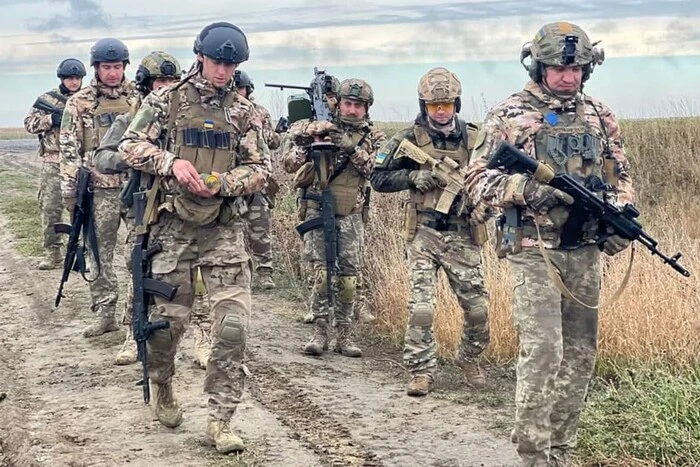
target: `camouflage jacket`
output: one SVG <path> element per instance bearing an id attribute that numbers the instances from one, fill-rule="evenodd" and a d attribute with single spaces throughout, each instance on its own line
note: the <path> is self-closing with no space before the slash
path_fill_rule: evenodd
<path id="1" fill-rule="evenodd" d="M 500 141 L 504 140 L 519 147 L 532 158 L 536 158 L 535 147 L 535 137 L 542 126 L 545 116 L 524 96 L 531 95 L 554 112 L 576 113 L 577 105 L 582 105 L 586 123 L 600 140 L 603 146 L 602 151 L 607 152 L 617 160 L 619 175 L 617 188 L 612 192 L 606 193 L 606 199 L 621 206 L 627 203 L 635 203 L 636 197 L 631 180 L 629 163 L 625 155 L 621 131 L 615 115 L 603 102 L 579 93 L 570 99 L 563 101 L 546 93 L 534 81 L 529 81 L 524 88 L 525 93 L 516 93 L 494 106 L 487 115 L 479 133 L 467 172 L 467 191 L 474 200 L 479 200 L 494 208 L 509 208 L 524 203 L 514 201 L 523 198 L 522 193 L 525 177 L 519 174 L 509 174 L 497 169 L 487 170 L 486 164 Z M 524 213 L 525 220 L 531 224 L 536 214 L 527 206 Z M 523 241 L 523 246 L 535 246 L 537 237 L 526 237 Z M 553 226 L 551 219 L 546 216 L 541 218 L 540 225 Z"/>
<path id="2" fill-rule="evenodd" d="M 139 94 L 139 99 L 134 105 L 129 113 L 117 116 L 110 128 L 101 141 L 99 147 L 94 151 L 93 162 L 95 167 L 98 172 L 105 174 L 116 174 L 128 171 L 130 168 L 123 158 L 118 149 L 118 145 L 126 130 L 132 120 L 134 115 L 142 103 L 143 97 Z"/>
<path id="3" fill-rule="evenodd" d="M 218 196 L 223 197 L 234 197 L 253 194 L 266 188 L 271 172 L 270 153 L 264 139 L 261 119 L 251 102 L 226 87 L 224 94 L 198 73 L 188 81 L 195 86 L 204 106 L 220 106 L 224 95 L 231 92 L 235 94 L 232 106 L 224 110 L 235 134 L 236 160 L 231 166 L 229 171 L 220 174 L 221 187 Z M 172 97 L 172 87 L 166 87 L 150 93 L 145 99 L 125 133 L 119 145 L 119 150 L 126 164 L 137 170 L 161 177 L 161 190 L 170 193 L 177 191 L 178 182 L 172 171 L 173 163 L 179 156 L 163 148 L 159 141 L 169 119 L 169 110 Z M 169 132 L 166 148 L 174 147 L 176 134 Z M 186 98 L 180 98 L 178 115 L 189 105 Z M 184 126 L 176 118 L 175 123 L 177 127 Z"/>
<path id="4" fill-rule="evenodd" d="M 58 126 L 54 127 L 52 123 L 52 114 L 53 113 L 33 107 L 24 120 L 24 126 L 27 132 L 33 134 L 38 134 L 40 142 L 39 155 L 43 158 L 44 162 L 55 163 L 59 163 L 59 133 L 60 129 Z M 42 100 L 62 111 L 65 109 L 65 100 L 69 98 L 73 93 L 67 94 L 63 94 L 58 87 L 39 96 L 37 100 Z"/>
<path id="5" fill-rule="evenodd" d="M 63 117 L 60 133 L 61 189 L 63 198 L 74 198 L 76 194 L 76 175 L 80 166 L 92 168 L 92 183 L 95 188 L 119 188 L 125 180 L 125 175 L 104 175 L 94 169 L 93 162 L 94 148 L 83 148 L 83 143 L 86 130 L 94 130 L 94 115 L 98 98 L 115 99 L 125 96 L 127 104 L 131 106 L 140 98 L 133 82 L 124 80 L 119 86 L 112 88 L 98 82 L 94 77 L 89 86 L 74 94 L 67 102 Z"/>
<path id="6" fill-rule="evenodd" d="M 283 155 L 283 162 L 285 170 L 289 173 L 294 173 L 309 161 L 309 146 L 299 142 L 309 137 L 327 135 L 330 127 L 334 124 L 347 133 L 354 134 L 360 133 L 366 136 L 361 140 L 358 151 L 351 155 L 338 154 L 333 167 L 347 166 L 346 160 L 355 169 L 360 176 L 368 180 L 373 168 L 377 151 L 386 142 L 386 135 L 382 130 L 374 129 L 369 121 L 365 121 L 362 125 L 356 127 L 345 124 L 340 121 L 329 122 L 323 121 L 311 121 L 304 119 L 296 122 L 289 128 L 288 133 L 289 148 Z M 359 211 L 365 202 L 364 186 L 360 185 L 357 196 L 357 200 L 354 209 Z M 315 184 L 308 188 L 312 192 L 319 193 L 319 188 Z"/>
<path id="7" fill-rule="evenodd" d="M 251 100 L 262 120 L 263 124 L 263 132 L 265 140 L 270 150 L 274 150 L 280 148 L 281 136 L 275 131 L 271 121 L 271 116 L 268 110 L 263 106 Z"/>

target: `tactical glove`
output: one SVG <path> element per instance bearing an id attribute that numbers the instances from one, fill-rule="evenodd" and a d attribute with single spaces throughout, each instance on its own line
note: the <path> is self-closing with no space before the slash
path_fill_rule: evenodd
<path id="1" fill-rule="evenodd" d="M 59 127 L 61 126 L 62 118 L 62 113 L 56 112 L 52 112 L 51 115 L 52 127 Z"/>
<path id="2" fill-rule="evenodd" d="M 631 241 L 627 239 L 623 238 L 618 235 L 614 234 L 614 232 L 611 228 L 607 228 L 607 232 L 609 235 L 603 243 L 603 251 L 609 256 L 613 256 L 619 253 L 625 249 L 630 245 Z"/>
<path id="3" fill-rule="evenodd" d="M 341 151 L 347 154 L 353 154 L 356 147 L 351 138 L 348 134 L 341 130 L 336 127 L 329 132 L 330 139 L 333 143 Z"/>
<path id="4" fill-rule="evenodd" d="M 440 186 L 440 181 L 431 171 L 427 170 L 415 170 L 410 172 L 408 176 L 409 184 L 413 186 L 417 189 L 422 192 L 430 191 Z"/>
<path id="5" fill-rule="evenodd" d="M 569 194 L 545 184 L 532 180 L 528 180 L 524 186 L 523 195 L 526 204 L 535 210 L 545 213 L 555 206 L 562 204 L 567 205 L 573 204 L 574 200 Z"/>

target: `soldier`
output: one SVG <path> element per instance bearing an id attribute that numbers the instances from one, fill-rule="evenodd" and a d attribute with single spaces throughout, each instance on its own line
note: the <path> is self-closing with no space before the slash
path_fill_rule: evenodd
<path id="1" fill-rule="evenodd" d="M 312 140 L 324 138 L 334 143 L 338 149 L 329 168 L 328 184 L 334 197 L 338 249 L 337 262 L 338 267 L 336 307 L 332 310 L 326 284 L 325 245 L 323 231 L 319 229 L 308 232 L 304 238 L 304 255 L 315 272 L 310 307 L 314 315 L 315 333 L 304 348 L 304 352 L 311 355 L 320 355 L 329 347 L 330 335 L 329 326 L 333 317 L 337 335 L 334 351 L 350 357 L 362 357 L 362 352 L 352 341 L 353 310 L 357 277 L 360 264 L 360 248 L 364 233 L 363 221 L 368 207 L 368 177 L 373 167 L 375 153 L 386 137 L 382 131 L 373 129 L 368 112 L 374 101 L 373 90 L 367 82 L 357 79 L 345 79 L 339 86 L 336 118 L 332 121 L 297 121 L 289 131 L 292 143 L 289 152 L 284 154 L 284 169 L 290 173 L 295 173 L 296 186 L 304 189 L 298 203 L 300 207 L 300 216 L 307 220 L 320 216 L 320 207 L 317 202 L 307 198 L 306 192 L 319 194 L 321 182 L 313 172 L 313 163 L 309 161 L 309 151 Z"/>
<path id="2" fill-rule="evenodd" d="M 468 172 L 468 191 L 472 197 L 509 214 L 499 232 L 499 254 L 509 259 L 514 289 L 513 318 L 519 341 L 517 373 L 515 425 L 512 436 L 524 466 L 568 465 L 569 454 L 574 446 L 580 413 L 594 367 L 596 352 L 597 310 L 600 293 L 600 251 L 596 244 L 598 223 L 590 220 L 573 233 L 574 241 L 563 244 L 561 235 L 573 201 L 569 195 L 525 175 L 486 168 L 487 162 L 502 140 L 517 146 L 530 157 L 548 164 L 558 173 L 566 173 L 582 181 L 593 175 L 601 178 L 608 184 L 600 195 L 621 206 L 636 201 L 618 122 L 614 114 L 604 103 L 583 93 L 583 84 L 590 76 L 596 64 L 602 64 L 603 52 L 594 48 L 588 36 L 579 26 L 564 21 L 543 25 L 532 41 L 522 48 L 521 62 L 531 77 L 523 89 L 496 105 L 489 111 L 477 140 Z M 601 244 L 606 255 L 615 255 L 629 246 L 628 241 L 613 234 Z M 555 283 L 549 277 L 559 276 L 562 283 Z M 524 61 L 529 55 L 531 62 L 526 65 Z"/>
<path id="3" fill-rule="evenodd" d="M 61 195 L 59 169 L 59 133 L 63 112 L 67 99 L 81 89 L 83 77 L 87 74 L 85 68 L 80 60 L 73 58 L 67 58 L 60 63 L 57 68 L 57 77 L 61 80 L 58 87 L 39 96 L 31 110 L 24 120 L 24 126 L 28 133 L 39 135 L 39 155 L 42 159 L 39 194 L 39 204 L 42 215 L 44 257 L 37 267 L 42 270 L 52 270 L 62 262 L 62 257 L 60 252 L 61 240 L 54 230 L 54 224 L 61 221 L 63 208 L 61 200 Z"/>
<path id="4" fill-rule="evenodd" d="M 153 257 L 151 267 L 154 278 L 179 286 L 177 294 L 172 303 L 157 297 L 149 311 L 151 321 L 167 320 L 170 328 L 157 331 L 148 339 L 148 360 L 155 397 L 154 412 L 161 424 L 175 428 L 182 423 L 182 411 L 171 389 L 176 349 L 189 321 L 194 299 L 196 268 L 201 268 L 202 277 L 210 298 L 212 347 L 206 370 L 204 390 L 208 398 L 207 436 L 221 454 L 245 449 L 242 440 L 231 432 L 230 421 L 242 396 L 247 369 L 243 364 L 251 304 L 251 266 L 244 240 L 242 212 L 246 210 L 245 199 L 266 188 L 271 171 L 270 154 L 264 140 L 261 120 L 251 103 L 232 89 L 232 79 L 236 68 L 249 57 L 248 41 L 242 31 L 231 23 L 217 22 L 205 27 L 195 39 L 193 48 L 199 66 L 177 85 L 154 92 L 147 96 L 120 143 L 120 152 L 130 167 L 155 177 L 153 199 L 157 205 L 147 206 L 146 212 L 153 212 L 155 217 L 144 220 L 151 228 L 149 242 L 159 242 L 164 250 Z"/>
<path id="5" fill-rule="evenodd" d="M 135 77 L 136 88 L 139 92 L 138 99 L 134 103 L 128 113 L 117 116 L 114 122 L 103 138 L 99 147 L 95 150 L 94 157 L 95 168 L 102 174 L 116 174 L 127 172 L 129 168 L 118 150 L 118 144 L 134 115 L 140 106 L 143 99 L 151 92 L 176 83 L 181 77 L 182 72 L 179 62 L 170 54 L 160 51 L 154 51 L 144 57 L 138 67 Z M 128 280 L 127 287 L 127 296 L 124 303 L 124 311 L 121 324 L 127 326 L 127 334 L 124 342 L 120 350 L 115 357 L 115 365 L 125 365 L 137 362 L 137 350 L 131 327 L 132 321 L 132 283 Z M 127 247 L 125 251 L 125 258 L 128 272 L 131 266 L 132 238 L 131 223 L 127 221 Z M 127 219 L 133 217 L 133 213 L 127 213 Z"/>
<path id="6" fill-rule="evenodd" d="M 125 174 L 103 175 L 94 168 L 93 157 L 95 150 L 117 116 L 127 112 L 139 99 L 133 82 L 125 78 L 125 68 L 130 63 L 128 49 L 124 43 L 114 37 L 97 40 L 90 52 L 90 66 L 94 67 L 95 75 L 89 86 L 76 93 L 67 101 L 60 132 L 61 187 L 64 204 L 72 211 L 76 201 L 76 177 L 79 165 L 91 168 L 91 188 L 94 192 L 94 206 L 93 211 L 100 265 L 100 276 L 89 284 L 91 299 L 91 311 L 97 312 L 100 320 L 83 330 L 84 337 L 92 337 L 118 330 L 115 312 L 118 295 L 118 283 L 112 264 L 118 229 L 125 212 L 119 199 L 119 189 L 125 180 Z"/>
<path id="7" fill-rule="evenodd" d="M 455 167 L 466 168 L 477 129 L 473 124 L 465 122 L 458 117 L 461 105 L 462 86 L 457 76 L 445 68 L 439 67 L 430 70 L 421 77 L 418 86 L 420 112 L 413 125 L 396 133 L 378 153 L 374 170 L 371 176 L 372 187 L 379 192 L 409 191 L 409 198 L 404 205 L 404 234 L 409 265 L 411 290 L 408 307 L 408 322 L 404 344 L 404 363 L 412 374 L 406 393 L 411 396 L 425 396 L 432 388 L 436 364 L 436 344 L 434 339 L 433 324 L 436 295 L 436 274 L 439 267 L 443 269 L 463 311 L 464 318 L 463 331 L 457 359 L 469 383 L 478 387 L 483 386 L 485 378 L 478 365 L 477 358 L 489 342 L 487 298 L 481 263 L 480 245 L 484 240 L 484 225 L 473 232 L 469 222 L 473 212 L 478 215 L 468 204 L 468 200 L 458 196 L 449 208 L 441 212 L 436 209 L 444 180 L 427 163 L 421 164 L 407 157 L 399 157 L 399 146 L 405 139 L 438 161 L 448 160 L 456 162 Z"/>

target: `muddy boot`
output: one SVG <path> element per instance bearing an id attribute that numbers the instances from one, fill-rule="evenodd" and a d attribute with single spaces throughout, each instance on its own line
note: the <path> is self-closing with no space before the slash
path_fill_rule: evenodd
<path id="1" fill-rule="evenodd" d="M 167 427 L 174 428 L 178 426 L 182 423 L 183 413 L 174 397 L 172 390 L 172 384 L 169 380 L 166 384 L 153 384 L 154 392 L 154 406 L 153 410 L 155 416 L 160 423 Z"/>
<path id="2" fill-rule="evenodd" d="M 114 316 L 99 316 L 99 321 L 85 328 L 83 332 L 83 336 L 87 338 L 91 337 L 95 337 L 109 332 L 117 331 L 119 327 L 116 320 Z"/>
<path id="3" fill-rule="evenodd" d="M 334 348 L 334 351 L 348 357 L 362 357 L 362 352 L 360 348 L 356 346 L 352 340 L 352 327 L 348 324 L 340 324 L 337 328 L 336 344 Z"/>
<path id="4" fill-rule="evenodd" d="M 204 330 L 199 326 L 195 325 L 193 329 L 194 345 L 194 363 L 201 368 L 206 369 L 211 350 L 211 342 L 209 332 Z"/>
<path id="5" fill-rule="evenodd" d="M 483 389 L 486 384 L 486 378 L 476 359 L 468 358 L 456 360 L 456 364 L 463 370 L 464 376 L 468 384 L 473 387 L 479 389 Z"/>
<path id="6" fill-rule="evenodd" d="M 327 321 L 322 318 L 315 320 L 316 329 L 311 339 L 305 346 L 304 349 L 304 353 L 311 355 L 319 356 L 322 355 L 323 351 L 328 350 L 330 338 L 330 330 Z"/>
<path id="7" fill-rule="evenodd" d="M 63 258 L 60 252 L 60 248 L 47 248 L 45 252 L 44 256 L 41 261 L 38 265 L 38 269 L 43 270 L 51 270 L 57 268 L 63 262 Z"/>
<path id="8" fill-rule="evenodd" d="M 366 323 L 370 323 L 375 322 L 376 318 L 369 310 L 367 306 L 363 304 L 357 311 L 356 316 L 358 322 Z"/>
<path id="9" fill-rule="evenodd" d="M 120 350 L 115 357 L 115 365 L 128 365 L 137 362 L 137 348 L 136 343 L 133 337 L 131 325 L 129 325 L 127 334 L 124 342 Z"/>
<path id="10" fill-rule="evenodd" d="M 258 283 L 258 285 L 261 289 L 266 290 L 270 290 L 275 288 L 275 283 L 270 273 L 266 273 L 259 276 Z"/>
<path id="11" fill-rule="evenodd" d="M 407 395 L 412 396 L 424 396 L 428 394 L 432 389 L 433 379 L 432 375 L 428 373 L 414 373 L 409 383 L 407 389 Z"/>
<path id="12" fill-rule="evenodd" d="M 211 443 L 215 444 L 217 452 L 223 454 L 227 454 L 236 451 L 241 451 L 245 449 L 245 446 L 242 439 L 233 433 L 230 428 L 230 422 L 228 421 L 219 420 L 211 416 L 208 416 L 206 434 Z"/>
<path id="13" fill-rule="evenodd" d="M 314 316 L 313 312 L 310 312 L 304 316 L 303 321 L 304 323 L 309 324 L 314 322 Z"/>

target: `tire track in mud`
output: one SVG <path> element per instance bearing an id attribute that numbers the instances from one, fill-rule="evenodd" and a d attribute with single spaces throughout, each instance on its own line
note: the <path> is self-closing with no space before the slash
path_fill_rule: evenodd
<path id="1" fill-rule="evenodd" d="M 329 413 L 316 405 L 304 391 L 298 388 L 273 368 L 272 363 L 260 358 L 250 351 L 250 358 L 247 365 L 253 372 L 251 395 L 263 405 L 280 417 L 283 424 L 289 427 L 325 461 L 332 467 L 348 466 L 357 467 L 380 467 L 384 465 L 376 455 L 352 437 L 349 429 Z"/>

